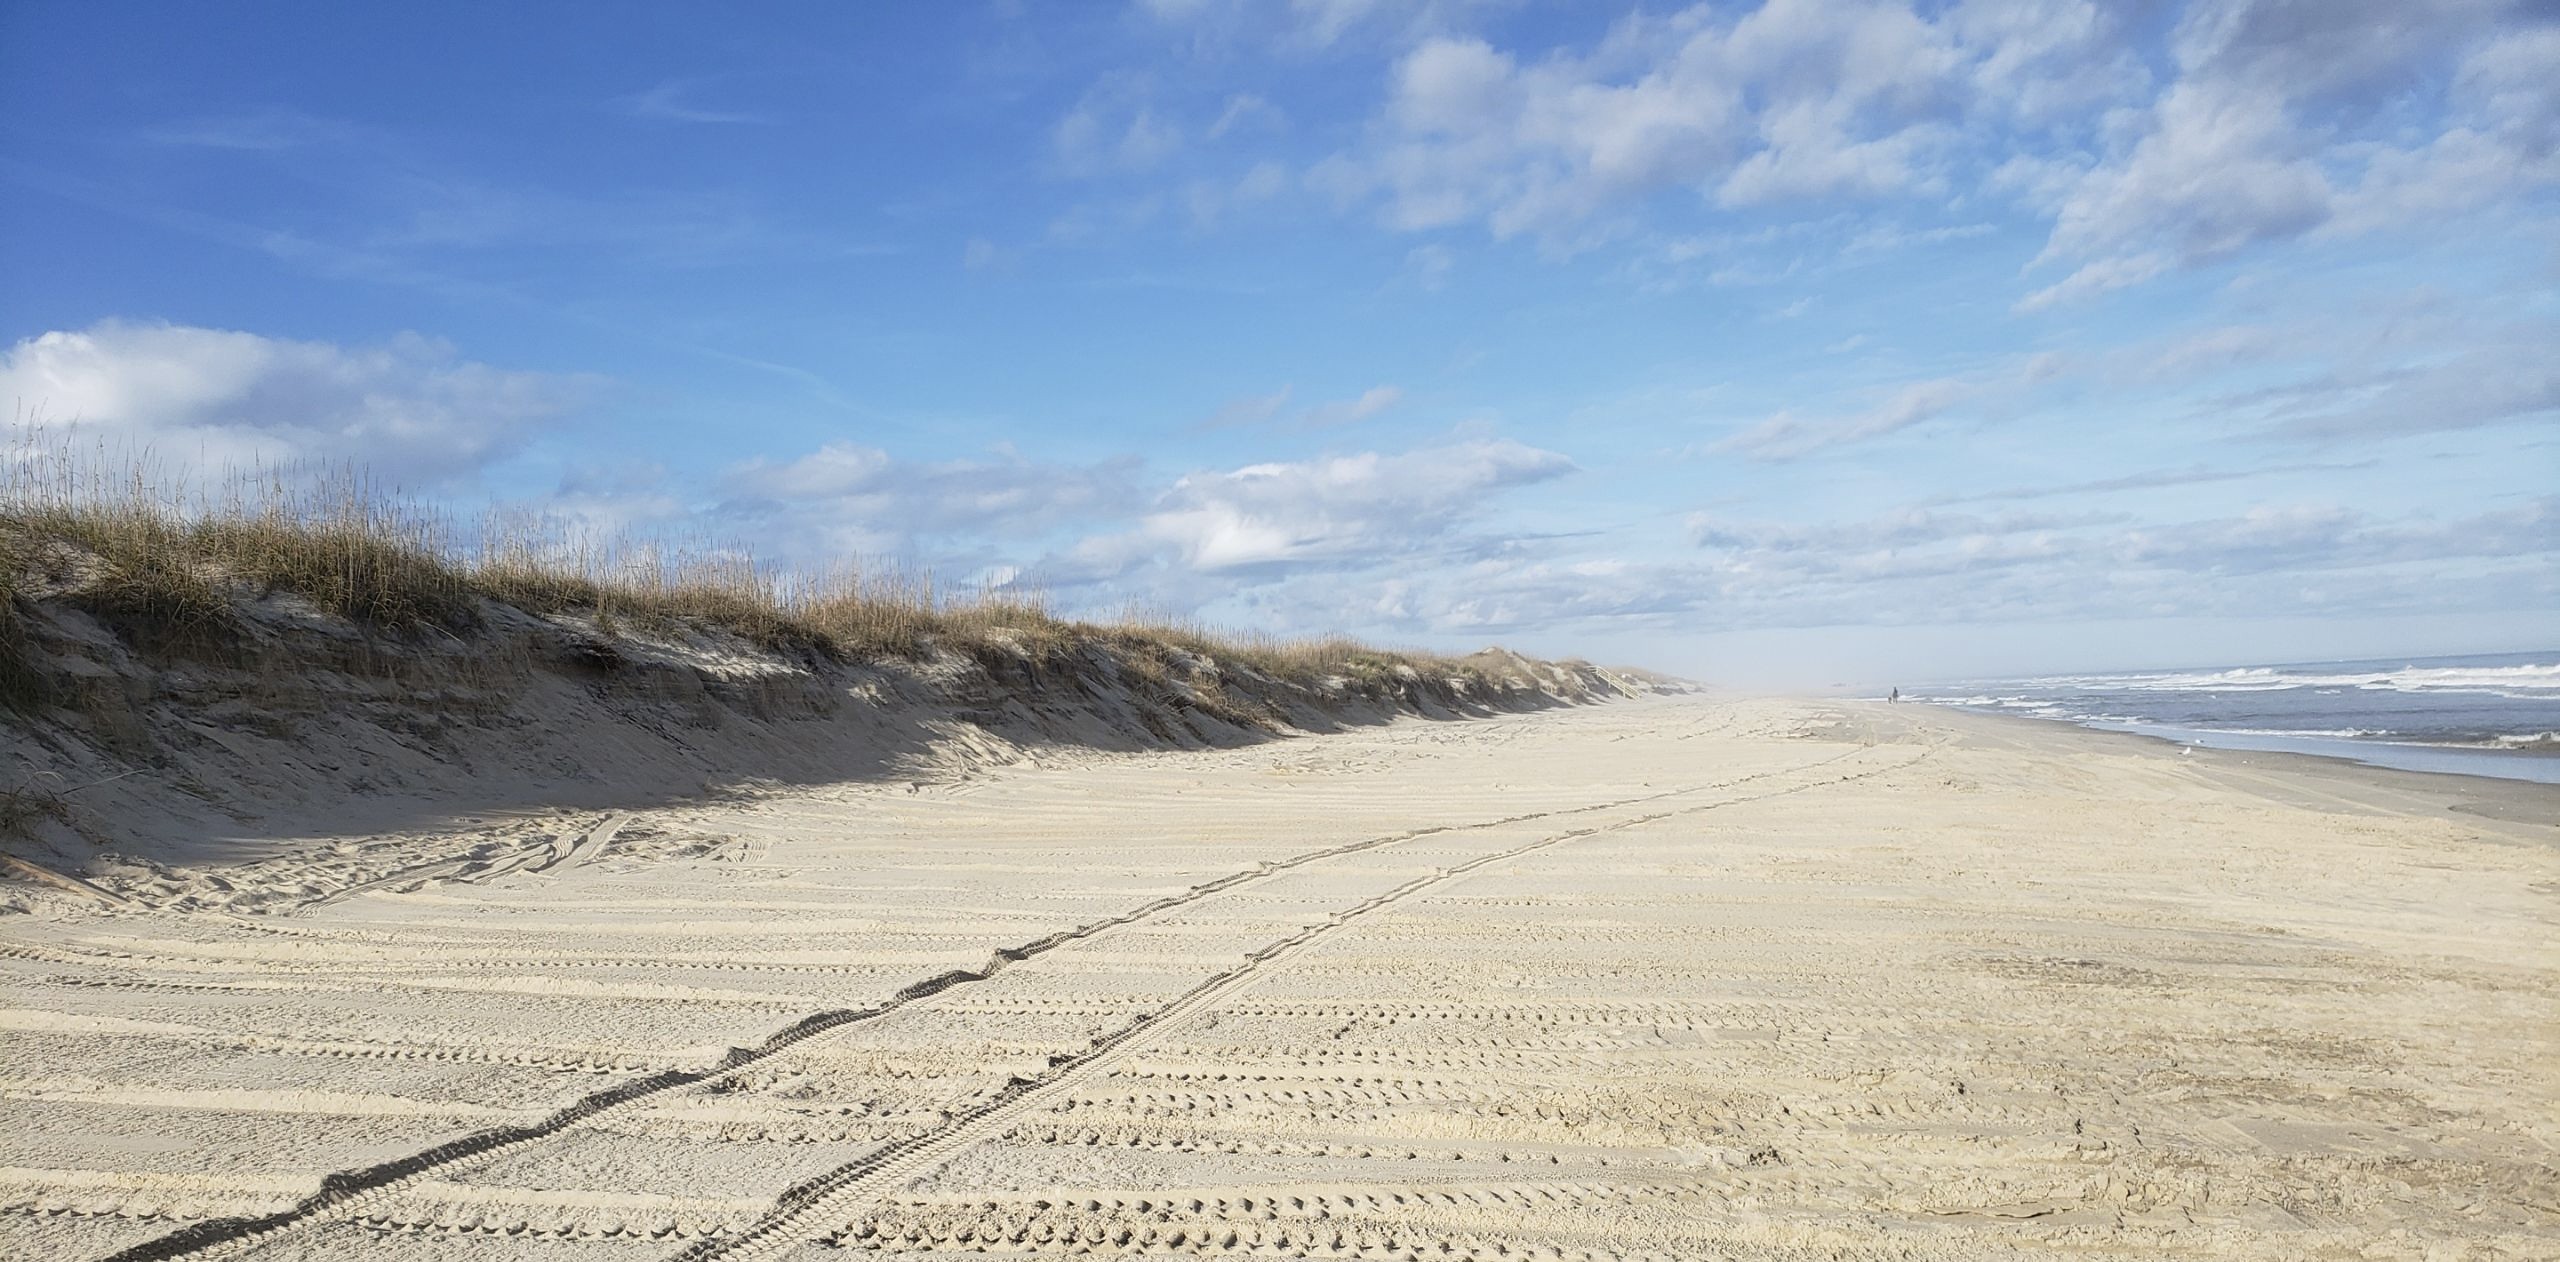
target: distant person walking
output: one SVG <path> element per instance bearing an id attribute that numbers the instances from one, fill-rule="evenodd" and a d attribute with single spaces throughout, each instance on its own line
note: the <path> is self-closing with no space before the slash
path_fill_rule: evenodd
<path id="1" fill-rule="evenodd" d="M 1890 692 L 1888 698 L 1888 702 L 1898 703 L 1899 699 L 1899 690 L 1897 685 Z"/>

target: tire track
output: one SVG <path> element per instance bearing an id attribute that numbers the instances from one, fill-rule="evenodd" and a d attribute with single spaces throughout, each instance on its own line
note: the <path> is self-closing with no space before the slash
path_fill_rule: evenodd
<path id="1" fill-rule="evenodd" d="M 812 1230 L 813 1221 L 862 1197 L 925 1174 L 966 1148 L 1042 1106 L 1053 1106 L 1086 1079 L 1139 1051 L 1143 1034 L 1180 1024 L 1261 978 L 1260 968 L 1369 913 L 1491 865 L 1514 860 L 1564 843 L 1681 816 L 1782 796 L 1904 769 L 1935 752 L 1932 745 L 1916 756 L 1882 767 L 1718 802 L 1661 811 L 1613 823 L 1567 831 L 1418 876 L 1248 954 L 1241 963 L 1200 983 L 1162 1009 L 1143 1015 L 1036 1079 L 1017 1077 L 991 1099 L 953 1117 L 937 1130 L 889 1145 L 785 1191 L 770 1214 L 742 1234 L 704 1239 L 671 1256 L 670 1262 L 759 1257 L 848 1226 L 842 1219 Z M 1784 771 L 1800 772 L 1828 765 L 1858 750 Z M 1692 789 L 1654 797 L 1683 796 Z"/>
<path id="2" fill-rule="evenodd" d="M 1613 1249 L 1530 1253 L 1482 1230 L 1487 1211 L 1514 1220 L 1530 1216 L 1573 1223 L 1643 1211 L 1646 1205 L 1689 1196 L 1686 1188 L 1639 1182 L 1436 1185 L 1369 1191 L 1347 1188 L 1204 1189 L 1194 1192 L 981 1201 L 938 1199 L 892 1203 L 826 1243 L 852 1250 L 1014 1255 L 1052 1251 L 1149 1256 L 1343 1256 L 1464 1260 L 1563 1257 L 1587 1259 L 1663 1258 Z"/>
<path id="3" fill-rule="evenodd" d="M 397 1159 L 328 1174 L 318 1191 L 282 1211 L 252 1218 L 222 1218 L 201 1222 L 109 1254 L 98 1262 L 170 1262 L 174 1259 L 238 1256 L 306 1223 L 348 1216 L 423 1175 L 544 1140 L 599 1115 L 647 1098 L 704 1084 L 845 1026 L 875 1019 L 953 989 L 987 981 L 1012 965 L 1060 947 L 1191 904 L 1241 885 L 1309 864 L 1423 838 L 1455 834 L 1653 803 L 1815 769 L 1862 752 L 1861 746 L 1808 764 L 1759 772 L 1726 781 L 1598 803 L 1385 835 L 1257 864 L 1120 913 L 994 952 L 980 968 L 952 970 L 912 983 L 875 1006 L 818 1012 L 777 1030 L 754 1047 L 734 1047 L 709 1067 L 670 1070 L 594 1092 L 532 1123 L 475 1132 Z M 1390 899 L 1489 862 L 1604 829 L 1568 833 L 1407 883 L 1380 897 Z M 1285 941 L 1284 951 L 1315 932 L 1380 904 L 1376 899 Z M 1121 1041 L 1174 1011 L 1169 1007 L 1112 1036 Z M 1606 827 L 1621 828 L 1683 812 L 1671 811 Z M 1000 1108 L 1018 1088 L 1010 1086 L 989 1103 Z M 1084 1064 L 1104 1047 L 1061 1068 Z M 974 1120 L 983 1108 L 957 1120 Z"/>

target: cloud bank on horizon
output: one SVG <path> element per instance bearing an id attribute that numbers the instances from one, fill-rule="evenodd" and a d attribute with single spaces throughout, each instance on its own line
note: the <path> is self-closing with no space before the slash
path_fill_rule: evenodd
<path id="1" fill-rule="evenodd" d="M 642 5 L 606 24 L 571 13 L 315 10 L 287 18 L 30 3 L 0 22 L 0 161 L 14 230 L 0 237 L 0 386 L 15 422 L 136 443 L 183 465 L 351 461 L 456 505 L 519 501 L 597 528 L 731 537 L 786 565 L 889 558 L 965 580 L 1035 583 L 1070 611 L 1144 606 L 1277 630 L 1616 655 L 1711 675 L 1898 674 L 2537 647 L 2560 641 L 2560 10 L 2523 0 L 1797 0 L 1617 8 L 1384 0 L 1146 0 L 1130 6 L 824 7 L 754 20 Z"/>

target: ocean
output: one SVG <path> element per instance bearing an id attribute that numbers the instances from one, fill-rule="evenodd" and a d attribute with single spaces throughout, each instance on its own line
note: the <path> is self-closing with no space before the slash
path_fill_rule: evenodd
<path id="1" fill-rule="evenodd" d="M 2560 784 L 2560 650 L 2498 655 L 2350 661 L 1956 681 L 1903 689 L 1902 698 L 1989 712 L 2068 721 L 2095 728 L 2136 732 L 2217 748 L 2308 753 L 2415 771 L 2458 773 Z"/>

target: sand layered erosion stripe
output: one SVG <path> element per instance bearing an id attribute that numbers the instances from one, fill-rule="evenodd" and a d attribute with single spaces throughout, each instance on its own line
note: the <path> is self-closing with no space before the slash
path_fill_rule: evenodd
<path id="1" fill-rule="evenodd" d="M 2497 809 L 2396 781 L 1914 708 L 1679 699 L 1384 728 L 1221 751 L 1063 757 L 938 788 L 840 787 L 600 815 L 542 831 L 534 860 L 389 881 L 273 917 L 96 908 L 67 892 L 6 926 L 0 1253 L 73 1258 L 1016 1256 L 1088 1252 L 1441 1258 L 2207 1254 L 2272 1258 L 2400 1245 L 2549 1253 L 2560 1237 L 2544 1188 L 2559 1102 L 2548 1076 L 2556 817 L 2526 784 Z"/>

